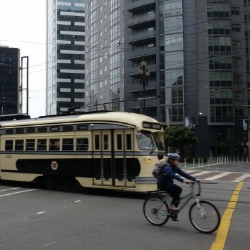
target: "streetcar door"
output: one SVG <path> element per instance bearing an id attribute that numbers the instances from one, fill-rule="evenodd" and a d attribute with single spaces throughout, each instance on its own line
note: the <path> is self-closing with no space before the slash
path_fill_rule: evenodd
<path id="1" fill-rule="evenodd" d="M 93 144 L 94 172 L 94 185 L 104 185 L 109 186 L 113 185 L 112 178 L 112 155 L 111 150 L 112 152 L 111 137 L 111 131 L 109 130 L 99 130 L 97 131 L 93 131 Z"/>
<path id="2" fill-rule="evenodd" d="M 134 187 L 135 185 L 135 168 L 133 158 L 134 158 L 133 151 L 133 130 L 131 129 L 124 129 L 122 130 L 115 130 L 114 133 L 114 184 L 115 186 Z"/>

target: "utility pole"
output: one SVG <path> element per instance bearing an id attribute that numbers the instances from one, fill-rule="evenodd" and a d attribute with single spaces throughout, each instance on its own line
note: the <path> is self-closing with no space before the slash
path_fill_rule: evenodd
<path id="1" fill-rule="evenodd" d="M 26 69 L 26 81 L 27 97 L 26 95 L 27 99 L 26 98 L 27 104 L 26 112 L 28 115 L 29 111 L 29 56 L 24 56 L 22 57 L 21 58 L 21 68 L 20 66 L 21 74 L 21 82 L 19 88 L 19 113 L 23 113 L 23 104 L 22 106 L 23 98 L 23 69 Z M 26 59 L 26 68 L 23 67 L 23 59 Z"/>
<path id="2" fill-rule="evenodd" d="M 143 114 L 146 115 L 146 86 L 148 86 L 148 79 L 150 75 L 150 73 L 146 67 L 146 61 L 143 59 L 141 63 L 141 67 L 139 68 L 138 73 L 141 77 L 141 82 L 139 83 L 143 85 L 143 96 L 142 101 L 143 103 L 142 108 Z"/>

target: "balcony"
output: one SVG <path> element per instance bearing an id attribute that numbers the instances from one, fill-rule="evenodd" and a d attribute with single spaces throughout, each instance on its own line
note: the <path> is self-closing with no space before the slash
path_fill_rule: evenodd
<path id="1" fill-rule="evenodd" d="M 127 86 L 128 92 L 141 92 L 143 89 L 142 85 L 138 84 L 131 84 Z M 146 86 L 146 90 L 155 89 L 156 89 L 156 83 L 154 80 L 152 83 L 152 81 L 148 83 L 148 86 Z"/>
<path id="2" fill-rule="evenodd" d="M 150 40 L 155 41 L 156 33 L 156 31 L 155 30 L 147 32 L 146 32 L 135 34 L 132 35 L 127 37 L 127 39 L 125 36 L 126 42 L 127 43 L 133 45 L 133 44 L 137 44 L 143 42 L 152 41 Z"/>
<path id="3" fill-rule="evenodd" d="M 140 100 L 136 100 L 134 101 L 130 101 L 127 103 L 127 107 L 130 109 L 137 109 L 141 107 L 142 107 L 142 101 Z M 146 101 L 146 108 L 151 107 L 156 107 L 157 105 L 157 99 L 149 99 L 147 100 Z"/>
<path id="4" fill-rule="evenodd" d="M 156 47 L 150 47 L 152 48 L 147 48 L 135 50 L 133 50 L 129 53 L 128 51 L 127 54 L 128 60 L 140 59 L 145 58 L 145 61 L 147 57 L 151 57 L 152 55 L 156 55 Z"/>
<path id="5" fill-rule="evenodd" d="M 139 16 L 128 21 L 127 24 L 128 27 L 135 27 L 133 28 L 143 26 L 147 24 L 154 23 L 156 18 L 156 14 L 155 13 L 151 13 L 151 14 Z"/>
<path id="6" fill-rule="evenodd" d="M 139 1 L 135 1 L 126 5 L 125 5 L 126 10 L 133 13 L 133 12 L 137 12 L 142 10 L 146 8 L 150 8 L 155 6 L 155 4 L 156 0 L 137 0 Z"/>
<path id="7" fill-rule="evenodd" d="M 126 70 L 125 74 L 128 76 L 133 77 L 131 76 L 136 76 L 138 75 L 138 71 L 139 67 L 133 67 L 135 68 L 130 68 L 127 70 Z M 152 65 L 147 65 L 146 68 L 151 73 L 156 72 L 156 64 L 150 64 Z"/>

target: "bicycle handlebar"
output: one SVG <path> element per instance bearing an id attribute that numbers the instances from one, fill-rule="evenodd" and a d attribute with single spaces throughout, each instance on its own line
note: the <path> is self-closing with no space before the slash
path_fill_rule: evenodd
<path id="1" fill-rule="evenodd" d="M 200 182 L 192 182 L 192 184 L 190 184 L 191 191 L 195 190 L 194 189 L 195 184 L 198 184 L 198 193 L 195 194 L 196 196 L 200 196 L 201 190 L 201 186 Z"/>

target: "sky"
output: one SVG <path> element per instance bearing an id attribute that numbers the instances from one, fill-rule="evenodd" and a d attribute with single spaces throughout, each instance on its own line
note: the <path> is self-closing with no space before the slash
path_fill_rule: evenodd
<path id="1" fill-rule="evenodd" d="M 31 117 L 37 117 L 45 114 L 45 102 L 46 94 L 45 96 L 46 78 L 46 0 L 0 0 L 0 8 L 1 12 L 0 17 L 0 45 L 4 45 L 15 48 L 19 48 L 21 56 L 29 56 L 29 72 L 30 70 L 29 79 L 29 113 Z M 25 96 L 23 111 L 26 114 L 26 98 Z M 26 79 L 24 76 L 24 81 L 26 84 Z M 27 75 L 25 71 L 23 75 Z"/>

